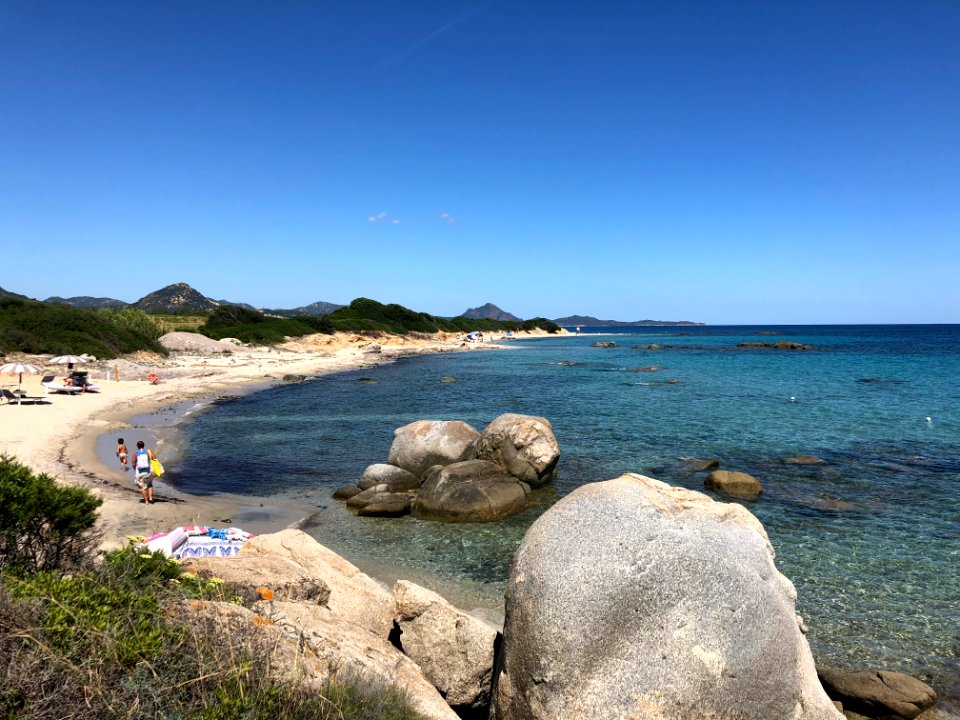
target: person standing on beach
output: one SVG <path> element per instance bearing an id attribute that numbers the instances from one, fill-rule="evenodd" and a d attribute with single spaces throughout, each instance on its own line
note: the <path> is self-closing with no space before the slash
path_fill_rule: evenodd
<path id="1" fill-rule="evenodd" d="M 122 468 L 122 472 L 127 472 L 128 449 L 123 438 L 119 438 L 116 453 Z"/>
<path id="2" fill-rule="evenodd" d="M 144 441 L 137 441 L 137 448 L 133 464 L 136 474 L 135 479 L 143 497 L 142 502 L 146 504 L 153 504 L 153 478 L 150 465 L 150 461 L 156 458 L 151 450 L 145 448 Z"/>

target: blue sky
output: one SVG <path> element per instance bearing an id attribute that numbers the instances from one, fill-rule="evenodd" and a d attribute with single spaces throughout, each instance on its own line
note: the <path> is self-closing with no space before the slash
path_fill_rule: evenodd
<path id="1" fill-rule="evenodd" d="M 288 308 L 320 300 L 343 302 L 362 296 L 447 316 L 490 301 L 521 317 L 586 314 L 615 319 L 687 319 L 712 323 L 960 322 L 960 3 L 949 1 L 579 2 L 118 2 L 0 2 L 0 243 L 0 286 L 35 297 L 97 295 L 132 301 L 168 283 L 186 281 L 210 297 Z"/>

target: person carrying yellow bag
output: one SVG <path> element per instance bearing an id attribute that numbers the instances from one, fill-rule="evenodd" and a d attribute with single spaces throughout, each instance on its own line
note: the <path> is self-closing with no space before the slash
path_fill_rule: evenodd
<path id="1" fill-rule="evenodd" d="M 145 448 L 143 440 L 137 442 L 137 448 L 134 457 L 135 481 L 143 496 L 142 503 L 153 504 L 153 477 L 162 475 L 163 469 L 155 455 L 151 450 Z"/>

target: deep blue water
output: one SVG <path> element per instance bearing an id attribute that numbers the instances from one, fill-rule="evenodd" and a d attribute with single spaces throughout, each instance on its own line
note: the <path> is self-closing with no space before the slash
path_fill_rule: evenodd
<path id="1" fill-rule="evenodd" d="M 173 476 L 184 490 L 290 495 L 322 508 L 313 535 L 348 557 L 403 566 L 447 580 L 478 582 L 501 596 L 512 555 L 527 526 L 550 504 L 580 485 L 632 471 L 702 491 L 704 474 L 685 470 L 685 458 L 718 458 L 724 468 L 750 472 L 763 482 L 765 495 L 747 506 L 767 527 L 781 571 L 795 583 L 816 656 L 842 665 L 892 667 L 924 677 L 954 697 L 960 695 L 960 538 L 960 326 L 815 326 L 604 329 L 610 336 L 585 335 L 516 342 L 513 350 L 406 358 L 388 365 L 273 388 L 214 406 L 184 428 L 182 466 Z M 479 430 L 504 411 L 546 416 L 553 424 L 562 449 L 558 480 L 523 514 L 495 524 L 467 525 L 355 518 L 328 497 L 334 488 L 356 480 L 368 464 L 385 461 L 395 428 L 417 419 L 464 419 Z M 772 342 L 783 339 L 814 345 L 810 351 L 745 350 L 737 342 Z M 821 465 L 787 465 L 782 460 L 802 453 L 824 459 Z M 614 340 L 616 349 L 591 348 L 597 340 Z M 630 346 L 656 343 L 665 349 L 641 351 Z M 441 376 L 454 376 L 458 382 L 440 383 Z"/>

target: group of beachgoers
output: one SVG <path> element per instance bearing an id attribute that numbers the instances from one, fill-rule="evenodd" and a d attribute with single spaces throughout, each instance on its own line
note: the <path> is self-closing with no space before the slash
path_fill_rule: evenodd
<path id="1" fill-rule="evenodd" d="M 144 441 L 140 440 L 136 444 L 136 448 L 131 465 L 135 474 L 134 479 L 142 495 L 141 504 L 154 504 L 153 491 L 153 478 L 162 475 L 163 469 L 154 451 L 145 447 Z M 122 472 L 127 473 L 127 469 L 129 454 L 124 438 L 119 438 L 116 453 Z"/>

